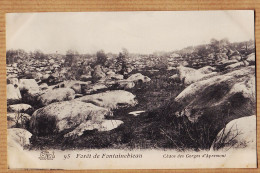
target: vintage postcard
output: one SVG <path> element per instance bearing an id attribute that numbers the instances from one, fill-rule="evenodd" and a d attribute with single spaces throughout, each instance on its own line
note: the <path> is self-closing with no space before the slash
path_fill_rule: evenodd
<path id="1" fill-rule="evenodd" d="M 256 92 L 254 18 L 254 10 L 230 10 L 228 11 L 168 11 L 104 12 L 10 13 L 6 14 L 6 47 L 8 146 L 8 169 L 169 169 L 208 168 L 257 168 L 256 135 Z"/>

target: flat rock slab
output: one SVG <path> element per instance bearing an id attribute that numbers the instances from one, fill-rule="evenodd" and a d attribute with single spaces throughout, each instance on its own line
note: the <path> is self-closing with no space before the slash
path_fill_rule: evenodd
<path id="1" fill-rule="evenodd" d="M 25 104 L 16 104 L 12 105 L 9 105 L 8 107 L 8 111 L 13 112 L 22 112 L 20 113 L 28 112 L 28 111 L 33 109 L 31 105 Z"/>
<path id="2" fill-rule="evenodd" d="M 74 100 L 77 100 L 88 103 L 91 103 L 98 106 L 107 108 L 111 110 L 116 109 L 120 107 L 136 106 L 137 102 L 135 99 L 135 95 L 132 94 L 132 93 L 122 90 L 112 90 L 114 91 L 109 91 L 101 93 L 91 95 L 87 95 Z"/>
<path id="3" fill-rule="evenodd" d="M 65 137 L 74 136 L 79 136 L 83 135 L 84 131 L 97 130 L 101 132 L 104 131 L 109 131 L 116 128 L 122 124 L 123 124 L 123 121 L 119 120 L 109 120 L 95 121 L 91 121 L 91 120 L 80 124 L 80 125 L 71 132 L 65 135 Z"/>
<path id="4" fill-rule="evenodd" d="M 134 116 L 137 116 L 141 114 L 142 113 L 146 112 L 144 111 L 135 111 L 128 113 L 132 115 Z"/>
<path id="5" fill-rule="evenodd" d="M 50 90 L 40 96 L 39 97 L 38 99 L 41 105 L 46 106 L 54 102 L 58 102 L 71 100 L 75 98 L 75 91 L 73 89 L 67 88 L 59 88 L 51 90 Z"/>

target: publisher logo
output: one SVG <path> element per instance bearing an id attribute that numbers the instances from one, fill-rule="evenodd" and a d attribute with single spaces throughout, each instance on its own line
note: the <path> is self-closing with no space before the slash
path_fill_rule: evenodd
<path id="1" fill-rule="evenodd" d="M 54 151 L 52 153 L 46 150 L 42 151 L 41 151 L 39 159 L 42 160 L 53 160 L 55 158 Z"/>

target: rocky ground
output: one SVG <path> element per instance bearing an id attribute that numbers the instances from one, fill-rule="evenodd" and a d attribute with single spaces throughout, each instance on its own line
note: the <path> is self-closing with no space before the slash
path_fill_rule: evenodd
<path id="1" fill-rule="evenodd" d="M 30 149 L 57 148 L 55 149 L 112 148 L 130 149 L 137 148 L 173 148 L 178 150 L 223 149 L 247 147 L 252 147 L 255 142 L 255 113 L 256 104 L 255 83 L 255 54 L 253 53 L 244 58 L 224 59 L 213 66 L 206 65 L 197 69 L 181 65 L 167 70 L 134 70 L 128 74 L 127 78 L 110 70 L 91 76 L 98 79 L 94 82 L 83 78 L 79 80 L 67 80 L 59 81 L 54 84 L 43 82 L 45 77 L 40 75 L 38 79 L 17 78 L 9 75 L 7 83 L 8 127 L 8 145 L 12 147 L 26 147 Z M 99 67 L 95 67 L 100 71 Z"/>

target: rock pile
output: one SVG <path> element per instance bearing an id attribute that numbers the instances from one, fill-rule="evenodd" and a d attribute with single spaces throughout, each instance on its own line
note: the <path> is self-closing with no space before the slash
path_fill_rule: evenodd
<path id="1" fill-rule="evenodd" d="M 30 144 L 29 139 L 32 135 L 41 136 L 52 135 L 60 133 L 63 133 L 65 137 L 74 136 L 81 136 L 86 131 L 92 130 L 107 131 L 114 129 L 124 123 L 120 120 L 111 120 L 106 118 L 113 116 L 113 110 L 124 107 L 136 106 L 137 102 L 134 95 L 128 91 L 120 90 L 108 90 L 112 85 L 108 85 L 109 80 L 116 82 L 114 84 L 120 81 L 127 81 L 127 83 L 133 82 L 133 87 L 135 81 L 140 80 L 147 83 L 150 79 L 144 76 L 139 73 L 130 77 L 130 79 L 125 80 L 122 76 L 111 73 L 105 80 L 100 78 L 98 82 L 94 83 L 74 80 L 65 81 L 49 86 L 45 83 L 38 85 L 35 79 L 8 79 L 7 91 L 8 111 L 7 115 L 10 141 L 16 140 L 16 138 L 24 138 L 23 142 L 15 141 L 22 147 Z M 43 78 L 39 73 L 36 77 Z M 20 137 L 22 133 L 24 137 Z"/>

